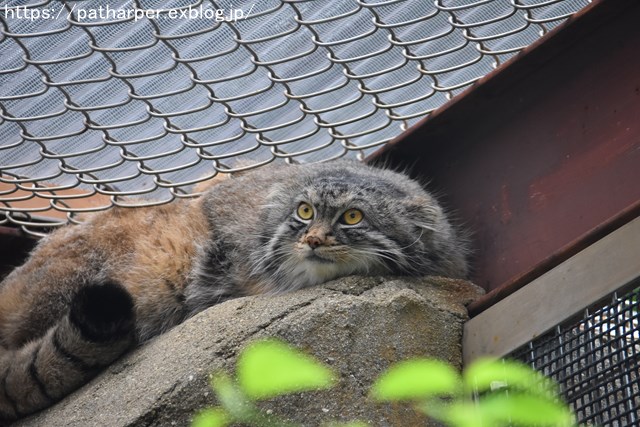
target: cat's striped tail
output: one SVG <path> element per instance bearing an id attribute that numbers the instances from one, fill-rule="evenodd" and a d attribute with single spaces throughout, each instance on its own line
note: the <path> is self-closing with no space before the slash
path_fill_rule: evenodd
<path id="1" fill-rule="evenodd" d="M 49 406 L 82 385 L 126 351 L 135 341 L 135 329 L 133 301 L 127 291 L 117 284 L 108 283 L 103 285 L 83 287 L 73 299 L 69 312 L 43 336 L 17 349 L 5 349 L 0 346 L 0 426 Z"/>

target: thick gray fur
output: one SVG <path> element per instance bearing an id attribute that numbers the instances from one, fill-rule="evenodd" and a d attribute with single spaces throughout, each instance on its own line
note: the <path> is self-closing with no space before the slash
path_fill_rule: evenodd
<path id="1" fill-rule="evenodd" d="M 460 278 L 467 277 L 467 245 L 452 226 L 437 201 L 415 181 L 400 173 L 370 167 L 357 162 L 342 161 L 321 164 L 286 166 L 270 166 L 225 181 L 211 188 L 204 196 L 204 206 L 213 236 L 207 247 L 203 249 L 193 281 L 187 289 L 187 303 L 192 314 L 218 302 L 243 293 L 242 284 L 253 283 L 264 293 L 289 291 L 303 288 L 351 274 L 401 274 L 414 276 L 437 275 Z M 313 250 L 303 243 L 305 234 L 319 231 L 333 236 L 333 245 Z M 358 208 L 365 214 L 362 222 L 354 226 L 343 225 L 337 220 L 349 208 Z M 314 207 L 317 216 L 305 223 L 294 213 L 301 202 L 307 202 Z M 323 259 L 313 256 L 314 252 L 323 252 Z"/>

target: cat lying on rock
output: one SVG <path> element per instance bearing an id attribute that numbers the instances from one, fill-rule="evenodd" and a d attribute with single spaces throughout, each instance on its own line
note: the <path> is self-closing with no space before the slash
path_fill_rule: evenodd
<path id="1" fill-rule="evenodd" d="M 432 196 L 408 176 L 351 161 L 304 165 L 272 165 L 226 179 L 210 187 L 202 197 L 155 207 L 131 209 L 115 208 L 92 216 L 82 225 L 61 227 L 40 242 L 25 264 L 11 273 L 0 285 L 0 425 L 51 405 L 83 384 L 137 343 L 142 343 L 212 305 L 240 296 L 289 292 L 348 275 L 398 274 L 415 276 L 436 275 L 463 278 L 467 273 L 465 246 Z"/>

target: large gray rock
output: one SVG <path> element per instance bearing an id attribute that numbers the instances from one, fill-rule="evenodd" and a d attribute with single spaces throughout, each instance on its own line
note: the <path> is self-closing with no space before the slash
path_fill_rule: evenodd
<path id="1" fill-rule="evenodd" d="M 184 426 L 189 424 L 196 409 L 216 404 L 207 381 L 211 372 L 222 369 L 232 372 L 236 355 L 249 341 L 264 337 L 279 337 L 329 364 L 340 376 L 339 386 L 329 391 L 297 394 L 262 403 L 262 407 L 286 419 L 296 420 L 307 426 L 316 426 L 328 420 L 366 420 L 377 426 L 393 425 L 402 426 L 424 424 L 424 420 L 406 405 L 377 405 L 365 397 L 375 378 L 393 362 L 416 356 L 437 357 L 460 367 L 462 326 L 467 316 L 464 305 L 481 294 L 479 288 L 466 282 L 441 278 L 411 279 L 404 278 L 348 277 L 322 286 L 279 296 L 240 298 L 212 307 L 120 359 L 91 382 L 53 407 L 18 423 L 23 426 Z"/>

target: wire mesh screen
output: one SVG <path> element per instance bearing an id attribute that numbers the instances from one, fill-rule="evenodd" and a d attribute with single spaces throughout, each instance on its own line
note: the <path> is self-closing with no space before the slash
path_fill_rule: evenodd
<path id="1" fill-rule="evenodd" d="M 77 221 L 77 212 L 100 210 L 115 206 L 144 206 L 194 195 L 193 184 L 221 173 L 263 165 L 271 161 L 312 162 L 347 156 L 362 159 L 588 4 L 588 0 L 281 0 L 225 1 L 191 0 L 78 1 L 0 0 L 0 210 L 0 224 L 14 223 L 35 234 L 39 227 Z"/>
<path id="2" fill-rule="evenodd" d="M 559 326 L 554 330 L 513 352 L 510 356 L 529 364 L 534 368 L 559 382 L 566 401 L 571 405 L 580 424 L 618 427 L 639 425 L 640 421 L 640 305 L 638 301 L 640 287 L 621 296 L 614 294 L 611 301 L 603 307 L 585 312 L 583 318 L 564 326 Z"/>

